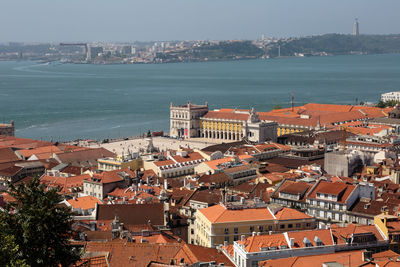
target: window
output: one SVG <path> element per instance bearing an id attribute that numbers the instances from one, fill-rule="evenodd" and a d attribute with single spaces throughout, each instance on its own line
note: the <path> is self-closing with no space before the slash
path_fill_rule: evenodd
<path id="1" fill-rule="evenodd" d="M 254 232 L 254 227 L 252 226 L 250 226 L 250 232 Z"/>
<path id="2" fill-rule="evenodd" d="M 225 228 L 224 231 L 225 234 L 229 234 L 229 228 Z"/>
<path id="3" fill-rule="evenodd" d="M 272 231 L 272 226 L 268 226 L 268 231 Z"/>
<path id="4" fill-rule="evenodd" d="M 301 226 L 301 224 L 300 223 L 296 223 L 296 228 L 300 228 Z"/>
<path id="5" fill-rule="evenodd" d="M 263 232 L 263 226 L 258 226 L 258 228 L 259 232 Z"/>
<path id="6" fill-rule="evenodd" d="M 230 240 L 229 236 L 225 236 L 224 241 L 228 242 L 228 244 Z"/>
<path id="7" fill-rule="evenodd" d="M 284 223 L 283 225 L 282 223 L 280 226 L 280 229 L 284 229 L 285 227 Z"/>
<path id="8" fill-rule="evenodd" d="M 306 227 L 311 227 L 311 223 L 306 223 Z"/>
<path id="9" fill-rule="evenodd" d="M 191 229 L 191 234 L 194 234 L 194 229 Z"/>
<path id="10" fill-rule="evenodd" d="M 319 208 L 320 204 L 320 201 L 317 201 L 317 205 Z"/>
<path id="11" fill-rule="evenodd" d="M 236 226 L 234 229 L 234 233 L 237 234 L 238 232 L 238 228 Z"/>
<path id="12" fill-rule="evenodd" d="M 238 241 L 239 239 L 238 235 L 234 235 L 234 241 Z"/>
<path id="13" fill-rule="evenodd" d="M 293 224 L 288 224 L 288 228 L 293 228 Z"/>

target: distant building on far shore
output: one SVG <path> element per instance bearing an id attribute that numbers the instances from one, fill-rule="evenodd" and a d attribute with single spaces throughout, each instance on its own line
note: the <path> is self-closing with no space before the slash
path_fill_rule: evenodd
<path id="1" fill-rule="evenodd" d="M 358 19 L 356 18 L 354 23 L 353 30 L 353 35 L 355 36 L 359 36 L 359 26 Z"/>
<path id="2" fill-rule="evenodd" d="M 390 92 L 382 94 L 381 95 L 381 101 L 385 102 L 394 101 L 400 101 L 400 91 L 395 91 L 397 92 Z"/>
<path id="3" fill-rule="evenodd" d="M 13 136 L 14 136 L 15 131 L 14 122 L 15 121 L 11 121 L 11 123 L 9 124 L 0 124 L 0 135 Z"/>

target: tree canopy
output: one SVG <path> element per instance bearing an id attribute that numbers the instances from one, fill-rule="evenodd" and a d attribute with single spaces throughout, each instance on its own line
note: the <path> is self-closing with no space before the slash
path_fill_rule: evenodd
<path id="1" fill-rule="evenodd" d="M 71 225 L 72 221 L 71 213 L 70 209 L 59 204 L 62 200 L 56 189 L 46 190 L 44 185 L 41 185 L 38 178 L 34 178 L 29 184 L 22 183 L 17 186 L 10 184 L 8 193 L 17 200 L 16 202 L 7 204 L 5 208 L 0 214 L 0 234 L 8 239 L 8 248 L 1 244 L 1 251 L 4 250 L 11 256 L 3 259 L 9 263 L 3 265 L 13 266 L 14 262 L 25 263 L 30 266 L 67 266 L 79 259 L 79 252 L 69 246 L 69 240 L 72 235 Z"/>

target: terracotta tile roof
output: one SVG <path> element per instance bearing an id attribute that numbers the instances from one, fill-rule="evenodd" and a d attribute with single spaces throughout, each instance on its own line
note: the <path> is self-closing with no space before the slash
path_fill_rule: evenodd
<path id="1" fill-rule="evenodd" d="M 3 176 L 8 177 L 12 177 L 20 172 L 23 168 L 24 167 L 15 166 L 11 166 L 7 168 L 5 168 L 0 170 L 0 175 Z"/>
<path id="2" fill-rule="evenodd" d="M 281 246 L 285 246 L 287 249 L 289 246 L 283 233 L 278 233 L 280 234 L 265 235 L 261 235 L 257 236 L 257 235 L 249 237 L 243 241 L 238 241 L 239 244 L 243 244 L 247 252 L 260 252 L 262 248 L 276 247 L 279 251 L 280 247 Z"/>
<path id="3" fill-rule="evenodd" d="M 124 180 L 124 175 L 127 175 L 132 178 L 136 176 L 135 175 L 130 169 L 126 168 L 125 169 L 121 169 L 110 171 L 104 171 L 100 173 L 94 173 L 93 176 L 85 180 L 91 180 L 95 179 L 98 182 L 100 182 L 104 184 L 110 183 L 119 182 Z"/>
<path id="4" fill-rule="evenodd" d="M 278 189 L 273 193 L 272 197 L 278 198 L 279 196 L 279 192 L 282 192 L 292 194 L 299 194 L 303 196 L 299 200 L 301 201 L 305 201 L 305 197 L 307 192 L 311 189 L 313 185 L 309 183 L 298 181 L 284 180 L 284 181 Z"/>
<path id="5" fill-rule="evenodd" d="M 351 266 L 362 266 L 366 263 L 363 259 L 363 254 L 364 250 L 355 250 L 357 251 L 339 252 L 327 254 L 323 254 L 308 256 L 300 256 L 287 258 L 267 260 L 258 263 L 260 267 L 278 267 L 287 266 L 293 267 L 316 266 L 321 266 L 325 263 L 330 262 L 336 262 L 344 266 L 348 266 L 349 261 L 351 262 Z"/>
<path id="6" fill-rule="evenodd" d="M 73 175 L 80 175 L 84 172 L 90 169 L 88 168 L 84 168 L 76 166 L 68 166 L 64 168 L 59 172 L 70 174 Z"/>
<path id="7" fill-rule="evenodd" d="M 117 187 L 112 191 L 107 194 L 107 196 L 115 197 L 117 198 L 121 198 L 125 197 L 128 199 L 130 199 L 136 196 L 137 193 L 136 193 L 134 189 L 130 187 L 128 188 L 119 188 Z"/>
<path id="8" fill-rule="evenodd" d="M 378 253 L 374 253 L 372 256 L 374 260 L 379 260 L 392 258 L 393 259 L 397 259 L 400 255 L 400 254 L 396 253 L 395 252 L 391 250 L 386 250 L 388 251 L 383 251 Z"/>
<path id="9" fill-rule="evenodd" d="M 102 202 L 98 199 L 96 197 L 90 196 L 84 196 L 82 197 L 78 197 L 75 199 L 71 199 L 67 201 L 71 206 L 75 209 L 81 208 L 82 210 L 93 209 L 95 208 L 95 204 L 102 204 Z"/>
<path id="10" fill-rule="evenodd" d="M 169 165 L 173 165 L 176 163 L 172 160 L 165 160 L 161 161 L 155 161 L 154 164 L 159 167 Z"/>
<path id="11" fill-rule="evenodd" d="M 78 187 L 82 188 L 84 180 L 90 178 L 90 174 L 84 174 L 84 175 L 65 177 L 59 177 L 44 175 L 40 178 L 40 183 L 52 188 L 60 187 L 60 193 L 71 193 L 71 192 L 70 188 L 74 188 Z"/>
<path id="12" fill-rule="evenodd" d="M 351 212 L 360 213 L 358 214 L 368 215 L 371 217 L 378 215 L 382 213 L 382 208 L 387 206 L 387 210 L 390 215 L 395 215 L 398 210 L 397 209 L 400 203 L 400 199 L 393 199 L 387 198 L 385 199 L 380 199 L 369 201 L 367 201 L 357 200 L 350 209 Z"/>
<path id="13" fill-rule="evenodd" d="M 249 116 L 249 113 L 245 114 L 241 113 L 235 113 L 232 109 L 232 111 L 226 109 L 224 110 L 225 109 L 218 111 L 207 111 L 209 112 L 202 117 L 202 118 L 209 119 L 217 119 L 232 120 L 243 121 L 247 121 Z"/>
<path id="14" fill-rule="evenodd" d="M 290 168 L 288 168 L 280 164 L 276 163 L 268 162 L 268 164 L 265 168 L 266 171 L 271 173 L 274 172 L 284 173 L 290 170 Z"/>
<path id="15" fill-rule="evenodd" d="M 45 146 L 39 147 L 32 149 L 26 149 L 18 150 L 17 153 L 21 154 L 23 157 L 27 159 L 33 155 L 37 156 L 40 160 L 40 158 L 46 159 L 51 157 L 52 153 L 62 153 L 60 149 L 57 147 L 53 145 L 50 146 Z"/>
<path id="16" fill-rule="evenodd" d="M 6 203 L 13 203 L 17 202 L 15 198 L 8 193 L 7 192 L 3 192 L 5 193 L 2 193 L 3 201 Z"/>
<path id="17" fill-rule="evenodd" d="M 357 106 L 324 104 L 309 103 L 303 106 L 295 107 L 293 112 L 290 108 L 275 110 L 268 112 L 259 112 L 260 120 L 271 120 L 276 121 L 280 124 L 294 125 L 311 126 L 315 127 L 319 123 L 322 125 L 332 125 L 333 123 L 344 122 L 355 120 L 359 120 L 368 118 L 385 117 L 390 109 L 382 109 L 374 107 Z M 300 118 L 300 115 L 308 115 L 310 118 Z"/>
<path id="18" fill-rule="evenodd" d="M 331 183 L 331 182 L 320 180 L 317 186 L 310 193 L 308 197 L 309 198 L 313 199 L 317 198 L 317 193 L 330 194 L 335 196 L 339 196 L 339 197 L 337 202 L 344 203 L 348 200 L 347 199 L 353 191 L 354 191 L 355 187 L 354 185 L 349 185 L 344 183 L 338 182 Z"/>
<path id="19" fill-rule="evenodd" d="M 115 154 L 103 148 L 92 148 L 94 149 L 90 149 L 74 151 L 65 153 L 58 154 L 56 158 L 58 158 L 59 162 L 62 163 L 70 164 L 74 166 L 97 166 L 97 159 L 101 158 L 110 157 L 115 157 Z"/>
<path id="20" fill-rule="evenodd" d="M 233 157 L 226 157 L 224 158 L 213 160 L 203 162 L 208 165 L 211 169 L 216 170 L 218 170 L 220 165 L 226 163 L 232 162 L 236 159 Z M 241 162 L 245 164 L 245 161 L 243 160 L 248 159 L 253 157 L 249 155 L 241 155 L 237 157 L 241 160 Z"/>
<path id="21" fill-rule="evenodd" d="M 275 143 L 270 143 L 268 144 L 263 144 L 255 145 L 256 148 L 261 151 L 267 151 L 271 149 L 281 149 L 283 151 L 290 151 L 292 147 L 281 144 Z"/>
<path id="22" fill-rule="evenodd" d="M 108 258 L 110 266 L 129 266 L 140 267 L 147 266 L 152 261 L 156 261 L 162 263 L 169 264 L 174 255 L 179 251 L 183 244 L 177 243 L 160 244 L 140 243 L 132 243 L 96 242 L 89 242 L 86 246 L 86 252 L 108 252 L 109 254 Z"/>
<path id="23" fill-rule="evenodd" d="M 269 164 L 273 163 L 278 164 L 290 169 L 296 169 L 301 166 L 306 165 L 316 164 L 322 167 L 324 166 L 324 159 L 310 159 L 312 160 L 305 158 L 295 158 L 280 156 L 279 156 L 267 160 Z"/>
<path id="24" fill-rule="evenodd" d="M 312 246 L 317 246 L 315 239 L 317 237 L 321 240 L 324 246 L 327 246 L 334 245 L 334 241 L 330 231 L 329 229 L 315 229 L 313 230 L 307 230 L 288 232 L 288 236 L 290 240 L 290 238 L 294 238 L 294 248 L 302 248 L 306 247 L 304 240 L 306 238 L 311 242 Z"/>
<path id="25" fill-rule="evenodd" d="M 109 267 L 108 261 L 107 259 L 107 255 L 104 255 L 100 256 L 96 256 L 83 258 L 78 261 L 74 266 L 79 267 Z"/>
<path id="26" fill-rule="evenodd" d="M 250 180 L 249 180 L 233 187 L 233 191 L 235 192 L 239 192 L 243 193 L 249 198 L 260 197 L 260 194 L 262 194 L 267 191 L 266 190 L 272 186 L 273 185 L 271 185 L 267 183 L 256 183 Z"/>
<path id="27" fill-rule="evenodd" d="M 265 208 L 252 208 L 237 210 L 233 210 L 227 209 L 223 206 L 221 204 L 202 209 L 199 210 L 210 222 L 215 223 L 246 221 L 268 220 L 272 220 L 274 219 L 269 209 Z"/>
<path id="28" fill-rule="evenodd" d="M 397 232 L 396 233 L 400 232 L 400 221 L 398 219 L 395 221 L 388 221 L 386 225 L 388 229 L 388 232 L 391 233 Z"/>
<path id="29" fill-rule="evenodd" d="M 326 182 L 322 181 L 314 191 L 318 193 L 323 193 L 332 195 L 337 196 L 344 191 L 347 187 L 348 186 L 344 183 L 339 183 L 341 182 L 335 183 Z"/>
<path id="30" fill-rule="evenodd" d="M 53 145 L 55 143 L 24 138 L 0 135 L 0 147 L 5 147 L 22 149 L 26 149 L 37 148 L 37 147 Z"/>
<path id="31" fill-rule="evenodd" d="M 276 183 L 281 181 L 285 178 L 284 176 L 279 174 L 280 173 L 266 173 L 268 174 L 263 174 L 263 178 L 264 177 L 270 180 L 271 182 Z"/>
<path id="32" fill-rule="evenodd" d="M 370 233 L 374 235 L 378 241 L 383 241 L 384 239 L 375 225 L 359 225 L 350 223 L 345 227 L 340 227 L 336 225 L 332 225 L 331 230 L 332 230 L 332 234 L 336 243 L 340 245 L 341 244 L 345 244 L 347 243 L 346 239 L 351 238 L 352 234 L 358 234 L 362 233 L 363 234 Z"/>
<path id="33" fill-rule="evenodd" d="M 214 152 L 219 151 L 225 154 L 227 150 L 228 150 L 232 147 L 235 147 L 247 144 L 245 141 L 241 140 L 241 141 L 226 143 L 212 145 L 204 148 L 201 151 L 211 154 Z"/>
<path id="34" fill-rule="evenodd" d="M 189 162 L 187 161 L 201 160 L 205 158 L 199 153 L 197 152 L 190 152 L 192 153 L 187 153 L 187 156 L 185 157 L 180 156 L 180 155 L 173 156 L 173 157 L 178 163 Z"/>
<path id="35" fill-rule="evenodd" d="M 18 161 L 21 159 L 19 159 L 11 148 L 0 148 L 0 163 L 4 163 L 9 162 Z"/>
<path id="36" fill-rule="evenodd" d="M 113 220 L 117 216 L 119 217 L 120 221 L 124 223 L 124 225 L 129 225 L 146 224 L 150 221 L 151 225 L 164 225 L 164 207 L 163 203 L 154 203 L 152 204 L 125 204 L 103 205 L 99 205 L 96 218 L 99 220 Z M 140 214 L 140 216 L 137 215 Z"/>
<path id="37" fill-rule="evenodd" d="M 198 181 L 200 183 L 206 183 L 213 184 L 211 183 L 219 184 L 228 183 L 232 181 L 232 179 L 224 173 L 222 172 L 220 173 L 219 173 L 208 175 L 205 174 L 200 177 Z"/>
<path id="38" fill-rule="evenodd" d="M 306 214 L 295 209 L 294 209 L 283 207 L 282 209 L 278 211 L 275 215 L 276 219 L 281 221 L 282 220 L 294 220 L 309 219 L 313 218 L 313 217 Z"/>
<path id="39" fill-rule="evenodd" d="M 186 203 L 186 205 L 189 205 L 189 201 L 191 200 L 206 203 L 210 205 L 211 205 L 219 203 L 222 199 L 222 195 L 220 190 L 196 190 L 191 196 Z"/>
<path id="40" fill-rule="evenodd" d="M 247 165 L 241 165 L 243 166 L 238 166 L 227 168 L 226 167 L 223 171 L 226 173 L 231 174 L 239 172 L 243 172 L 253 169 Z"/>
<path id="41" fill-rule="evenodd" d="M 185 264 L 191 265 L 195 264 L 199 262 L 209 262 L 214 261 L 217 265 L 222 264 L 225 266 L 234 266 L 234 264 L 221 252 L 214 248 L 208 248 L 190 244 L 185 244 L 178 252 L 174 257 L 178 264 L 182 262 Z"/>

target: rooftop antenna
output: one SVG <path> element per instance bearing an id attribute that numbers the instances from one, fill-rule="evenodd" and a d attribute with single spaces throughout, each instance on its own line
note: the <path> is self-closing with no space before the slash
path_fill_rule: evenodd
<path id="1" fill-rule="evenodd" d="M 291 97 L 291 109 L 293 113 L 294 110 L 294 93 L 292 90 Z"/>

